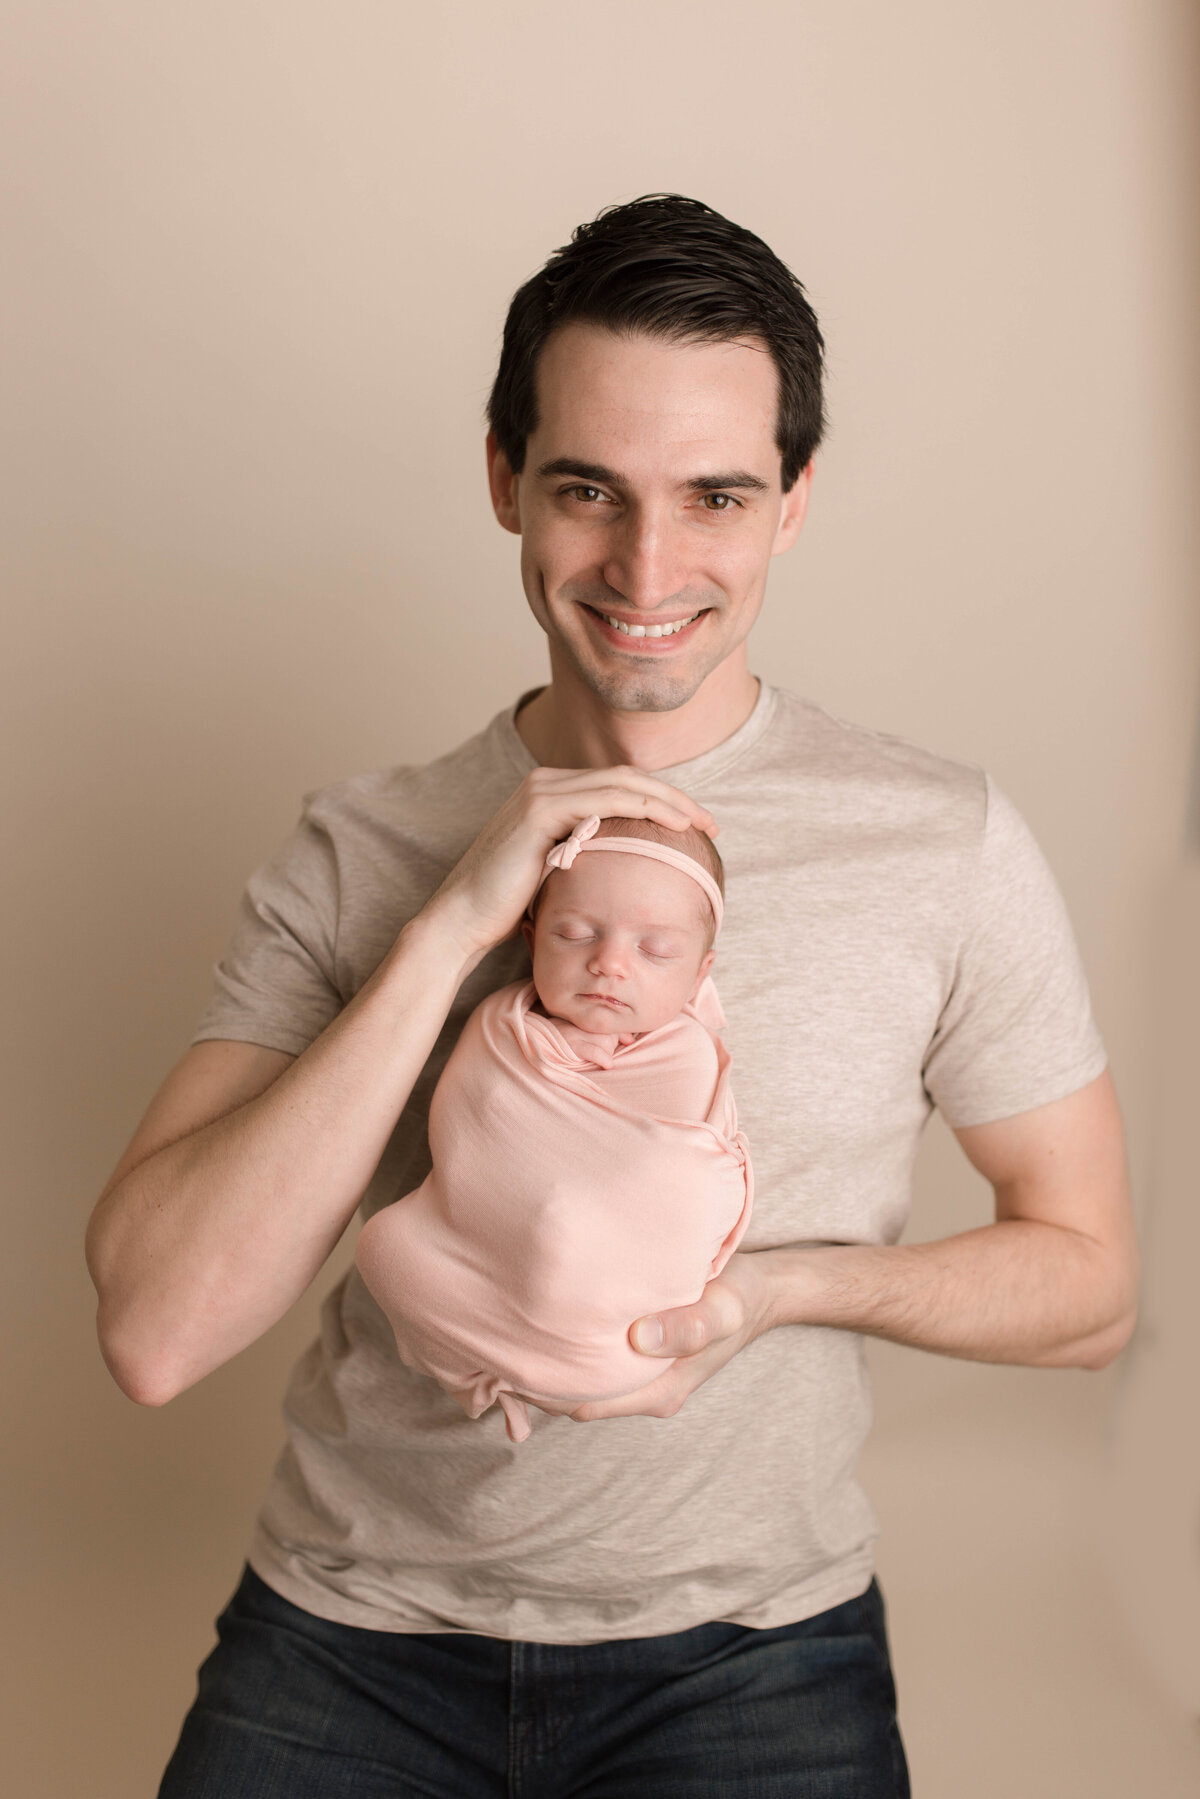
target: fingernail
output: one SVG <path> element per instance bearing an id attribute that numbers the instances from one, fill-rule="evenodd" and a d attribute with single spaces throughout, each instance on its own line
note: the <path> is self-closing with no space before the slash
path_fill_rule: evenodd
<path id="1" fill-rule="evenodd" d="M 640 1352 L 653 1352 L 662 1347 L 664 1336 L 662 1322 L 658 1317 L 640 1320 L 635 1328 L 635 1344 Z"/>

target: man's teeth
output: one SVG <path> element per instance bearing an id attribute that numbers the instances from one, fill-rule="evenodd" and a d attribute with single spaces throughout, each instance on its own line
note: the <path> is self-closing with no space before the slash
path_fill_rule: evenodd
<path id="1" fill-rule="evenodd" d="M 664 625 L 654 625 L 647 627 L 636 625 L 632 626 L 609 615 L 601 615 L 610 626 L 626 635 L 638 637 L 644 636 L 659 637 L 675 634 L 700 616 L 699 612 L 690 617 Z"/>

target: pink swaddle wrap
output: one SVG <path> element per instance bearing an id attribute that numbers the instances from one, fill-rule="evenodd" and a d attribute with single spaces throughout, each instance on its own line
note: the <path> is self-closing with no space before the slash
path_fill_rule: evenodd
<path id="1" fill-rule="evenodd" d="M 470 1015 L 432 1096 L 429 1124 L 432 1171 L 418 1189 L 375 1214 L 360 1233 L 355 1259 L 365 1283 L 390 1320 L 402 1361 L 439 1381 L 473 1418 L 498 1401 L 514 1441 L 524 1440 L 531 1426 L 521 1395 L 559 1407 L 626 1395 L 656 1380 L 671 1363 L 639 1354 L 628 1341 L 629 1326 L 640 1315 L 695 1302 L 735 1249 L 749 1222 L 753 1197 L 751 1165 L 729 1087 L 730 1056 L 717 1033 L 724 1021 L 713 983 L 708 978 L 675 1019 L 624 1044 L 543 1014 L 532 980 L 491 993 Z M 659 849 L 634 837 L 596 841 L 597 850 L 612 843 Z"/>

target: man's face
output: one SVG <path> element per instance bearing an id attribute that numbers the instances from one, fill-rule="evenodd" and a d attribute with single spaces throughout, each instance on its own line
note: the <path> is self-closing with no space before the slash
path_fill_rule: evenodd
<path id="1" fill-rule="evenodd" d="M 792 544 L 803 522 L 812 465 L 784 496 L 776 434 L 778 373 L 766 347 L 750 343 L 678 344 L 573 322 L 551 336 L 540 357 L 537 374 L 539 421 L 527 444 L 525 468 L 518 477 L 489 439 L 493 501 L 501 523 L 522 536 L 522 577 L 530 606 L 549 638 L 554 681 L 579 680 L 614 711 L 672 710 L 689 700 L 707 676 L 743 642 L 761 607 L 770 559 Z"/>

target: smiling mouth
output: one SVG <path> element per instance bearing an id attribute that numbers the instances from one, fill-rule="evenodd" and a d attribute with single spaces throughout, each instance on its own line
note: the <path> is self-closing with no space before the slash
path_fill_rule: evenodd
<path id="1" fill-rule="evenodd" d="M 639 649 L 647 649 L 652 646 L 657 653 L 694 628 L 710 609 L 701 609 L 680 619 L 643 625 L 631 623 L 613 614 L 605 614 L 600 609 L 582 602 L 585 611 L 604 628 L 604 635 L 608 641 L 618 638 L 627 643 L 636 642 Z"/>

